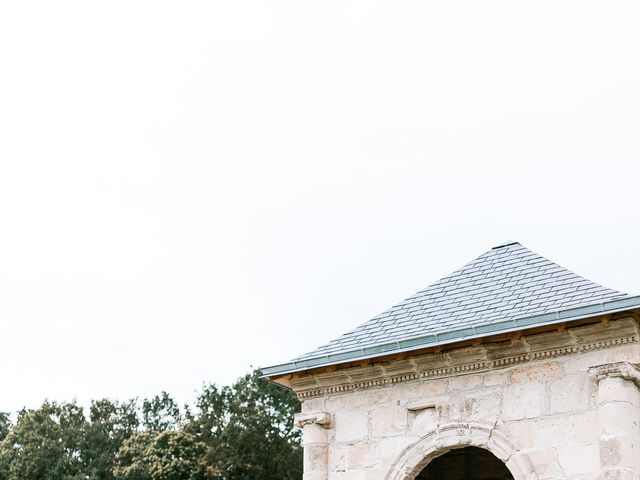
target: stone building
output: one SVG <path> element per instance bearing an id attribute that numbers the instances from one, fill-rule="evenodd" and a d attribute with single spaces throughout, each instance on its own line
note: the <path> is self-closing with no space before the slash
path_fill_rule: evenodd
<path id="1" fill-rule="evenodd" d="M 296 391 L 303 408 L 296 421 L 304 430 L 304 480 L 434 480 L 563 479 L 640 480 L 640 362 L 639 327 L 640 298 L 602 287 L 559 266 L 516 243 L 508 243 L 492 249 L 455 272 L 330 343 L 292 361 L 263 369 L 265 376 Z"/>

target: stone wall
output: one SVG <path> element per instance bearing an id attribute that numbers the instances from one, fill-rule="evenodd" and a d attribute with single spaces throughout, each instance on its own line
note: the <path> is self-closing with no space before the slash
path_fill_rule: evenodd
<path id="1" fill-rule="evenodd" d="M 516 479 L 640 480 L 640 373 L 635 364 L 640 363 L 637 320 L 627 319 L 528 336 L 493 345 L 480 345 L 377 364 L 352 367 L 343 371 L 320 373 L 298 380 L 294 386 L 303 400 L 299 423 L 304 429 L 305 457 L 305 480 L 412 480 L 430 460 L 453 448 L 470 445 L 488 449 L 505 463 Z"/>

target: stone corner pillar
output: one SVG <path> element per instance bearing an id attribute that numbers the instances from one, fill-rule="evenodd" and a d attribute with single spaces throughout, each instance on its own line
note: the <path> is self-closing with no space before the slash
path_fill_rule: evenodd
<path id="1" fill-rule="evenodd" d="M 598 382 L 597 397 L 597 402 L 600 430 L 600 461 L 602 472 L 599 478 L 606 479 L 631 478 L 636 479 L 640 478 L 640 366 L 629 362 L 618 362 L 591 367 L 588 372 Z"/>
<path id="2" fill-rule="evenodd" d="M 304 458 L 303 462 L 304 480 L 327 480 L 328 476 L 328 456 L 329 438 L 330 430 L 333 424 L 331 415 L 326 412 L 320 412 L 316 413 L 303 413 L 295 415 L 295 422 L 297 426 L 303 429 L 303 440 Z"/>

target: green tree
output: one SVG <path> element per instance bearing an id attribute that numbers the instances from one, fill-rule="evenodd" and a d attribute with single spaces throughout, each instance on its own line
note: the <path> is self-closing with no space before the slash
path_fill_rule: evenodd
<path id="1" fill-rule="evenodd" d="M 144 399 L 142 409 L 143 425 L 146 429 L 156 431 L 162 431 L 171 429 L 175 430 L 180 428 L 182 424 L 182 418 L 179 407 L 172 397 L 168 393 L 163 391 L 161 394 L 156 396 L 151 399 Z"/>
<path id="2" fill-rule="evenodd" d="M 113 470 L 118 452 L 125 440 L 132 436 L 139 426 L 137 404 L 135 400 L 121 403 L 106 399 L 91 402 L 89 413 L 89 420 L 85 427 L 81 448 L 81 456 L 83 463 L 83 473 L 89 478 L 97 480 L 110 480 L 114 479 Z"/>
<path id="3" fill-rule="evenodd" d="M 186 407 L 183 416 L 177 403 L 165 392 L 139 404 L 133 400 L 121 403 L 105 399 L 91 402 L 87 417 L 76 403 L 45 402 L 39 409 L 19 411 L 15 425 L 11 424 L 9 415 L 0 413 L 0 480 L 275 480 L 298 480 L 302 474 L 302 453 L 300 443 L 300 431 L 293 427 L 293 414 L 299 410 L 299 402 L 291 391 L 261 379 L 258 371 L 244 376 L 231 386 L 219 387 L 213 384 L 205 386 L 197 397 L 193 411 Z"/>
<path id="4" fill-rule="evenodd" d="M 216 480 L 298 480 L 302 475 L 302 455 L 300 431 L 294 428 L 293 417 L 299 410 L 299 401 L 291 391 L 262 379 L 257 370 L 238 380 L 234 385 L 220 389 L 212 385 L 205 388 L 196 401 L 196 412 L 187 428 L 197 434 L 208 447 L 205 460 L 207 477 Z"/>
<path id="5" fill-rule="evenodd" d="M 5 480 L 8 478 L 9 458 L 2 457 L 2 451 L 4 450 L 3 441 L 9 434 L 11 430 L 12 426 L 10 415 L 4 412 L 0 412 L 0 480 Z"/>
<path id="6" fill-rule="evenodd" d="M 114 469 L 115 478 L 119 480 L 203 480 L 203 468 L 201 460 L 206 448 L 204 444 L 193 435 L 182 431 L 170 430 L 158 431 L 144 431 L 136 433 L 125 441 L 119 453 L 117 463 Z"/>
<path id="7" fill-rule="evenodd" d="M 12 426 L 11 422 L 10 415 L 4 412 L 0 412 L 0 442 L 8 435 L 10 431 Z"/>
<path id="8" fill-rule="evenodd" d="M 224 429 L 229 419 L 228 407 L 232 393 L 231 389 L 227 387 L 220 388 L 214 384 L 204 385 L 203 390 L 199 394 L 196 400 L 196 413 L 193 415 L 189 409 L 186 413 L 186 424 L 185 429 L 190 432 L 195 434 L 207 444 L 211 445 L 216 443 L 216 440 Z"/>
<path id="9" fill-rule="evenodd" d="M 45 402 L 38 410 L 24 410 L 20 412 L 15 426 L 0 444 L 0 463 L 3 467 L 5 480 L 68 480 L 81 478 L 80 441 L 85 422 L 82 408 L 73 403 L 63 404 Z"/>

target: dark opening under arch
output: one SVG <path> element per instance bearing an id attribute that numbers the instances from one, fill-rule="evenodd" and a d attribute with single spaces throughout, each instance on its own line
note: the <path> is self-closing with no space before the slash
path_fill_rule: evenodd
<path id="1" fill-rule="evenodd" d="M 416 480 L 513 480 L 513 477 L 503 462 L 496 457 L 489 451 L 475 447 L 468 447 L 452 450 L 445 454 L 432 460 L 421 472 L 416 478 Z"/>

